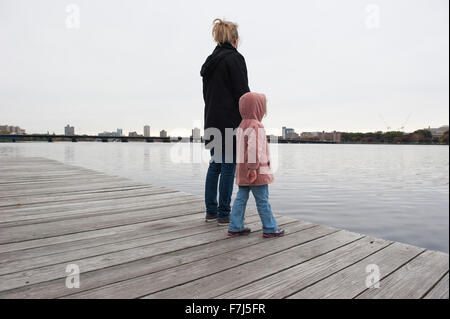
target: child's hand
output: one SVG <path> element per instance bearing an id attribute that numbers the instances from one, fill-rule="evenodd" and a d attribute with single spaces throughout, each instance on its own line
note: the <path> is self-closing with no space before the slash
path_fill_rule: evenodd
<path id="1" fill-rule="evenodd" d="M 256 181 L 257 177 L 257 171 L 255 170 L 249 170 L 247 174 L 248 180 L 249 178 L 249 183 L 251 184 Z"/>

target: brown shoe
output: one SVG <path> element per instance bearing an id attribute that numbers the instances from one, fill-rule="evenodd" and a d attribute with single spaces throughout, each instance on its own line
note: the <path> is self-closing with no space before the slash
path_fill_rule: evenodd
<path id="1" fill-rule="evenodd" d="M 230 219 L 229 218 L 225 218 L 223 219 L 219 219 L 217 220 L 217 224 L 220 226 L 228 226 L 230 222 Z"/>
<path id="2" fill-rule="evenodd" d="M 217 215 L 209 216 L 207 215 L 205 218 L 205 222 L 209 222 L 216 221 L 218 217 Z"/>

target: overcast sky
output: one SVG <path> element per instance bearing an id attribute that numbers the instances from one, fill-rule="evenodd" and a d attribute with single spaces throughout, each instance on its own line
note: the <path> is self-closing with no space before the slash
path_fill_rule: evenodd
<path id="1" fill-rule="evenodd" d="M 299 131 L 373 131 L 399 128 L 406 122 L 406 131 L 449 124 L 449 0 L 374 0 L 244 1 L 240 0 L 200 1 L 88 0 L 84 1 L 40 0 L 0 0 L 0 124 L 19 125 L 30 133 L 48 131 L 62 134 L 65 124 L 74 125 L 77 134 L 111 131 L 117 128 L 142 133 L 144 124 L 150 124 L 153 136 L 163 128 L 173 135 L 187 135 L 192 126 L 203 126 L 203 105 L 200 66 L 215 47 L 211 35 L 212 20 L 218 16 L 238 23 L 241 40 L 239 50 L 247 60 L 250 90 L 265 93 L 268 99 L 268 117 L 263 121 L 270 133 L 281 134 L 281 125 L 292 127 Z M 80 11 L 79 29 L 74 18 L 77 9 L 67 5 L 75 3 Z"/>

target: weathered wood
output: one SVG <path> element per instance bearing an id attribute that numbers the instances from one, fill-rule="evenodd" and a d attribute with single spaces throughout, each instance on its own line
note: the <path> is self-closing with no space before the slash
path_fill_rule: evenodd
<path id="1" fill-rule="evenodd" d="M 107 189 L 102 192 L 91 192 L 74 194 L 74 192 L 58 194 L 50 194 L 38 195 L 34 194 L 30 195 L 14 196 L 10 196 L 6 199 L 3 199 L 0 208 L 1 209 L 8 206 L 17 206 L 17 203 L 21 203 L 22 206 L 44 203 L 55 202 L 63 202 L 84 201 L 92 198 L 97 199 L 107 198 L 113 196 L 116 198 L 120 198 L 133 196 L 137 196 L 141 194 L 150 193 L 156 190 L 164 190 L 167 192 L 175 192 L 175 191 L 153 186 L 147 186 L 149 187 L 132 188 L 126 189 L 124 188 L 119 191 L 117 189 L 109 190 Z"/>
<path id="2" fill-rule="evenodd" d="M 0 263 L 5 263 L 11 261 L 61 253 L 67 253 L 74 250 L 84 249 L 97 246 L 119 243 L 123 241 L 128 241 L 141 238 L 155 236 L 161 241 L 183 237 L 197 233 L 206 232 L 217 228 L 216 223 L 209 223 L 205 224 L 201 218 L 203 213 L 198 214 L 193 214 L 182 223 L 178 222 L 178 215 L 173 217 L 165 216 L 165 220 L 171 223 L 170 227 L 165 228 L 161 227 L 161 220 L 159 219 L 147 222 L 112 228 L 107 229 L 115 231 L 95 237 L 91 235 L 84 239 L 69 241 L 38 246 L 27 249 L 16 250 L 0 253 Z M 256 212 L 251 211 L 247 213 L 246 222 L 252 222 L 260 219 Z"/>
<path id="3" fill-rule="evenodd" d="M 172 211 L 176 211 L 180 215 L 203 212 L 204 210 L 204 204 L 195 200 L 191 202 L 184 199 L 169 200 L 167 204 L 142 210 L 130 211 L 122 214 L 102 215 L 91 217 L 81 218 L 65 221 L 59 221 L 39 224 L 10 227 L 0 233 L 0 244 L 11 243 L 34 239 L 51 237 L 70 234 L 92 230 L 114 227 L 114 226 L 135 224 L 151 220 L 155 220 L 155 218 L 163 218 L 165 212 Z"/>
<path id="4" fill-rule="evenodd" d="M 80 289 L 75 290 L 65 288 L 65 278 L 42 282 L 38 284 L 21 287 L 3 292 L 0 292 L 0 298 L 57 298 L 74 294 L 115 283 L 121 281 L 146 275 L 178 266 L 229 252 L 241 248 L 253 245 L 265 241 L 261 235 L 261 226 L 260 222 L 252 222 L 247 225 L 256 229 L 252 236 L 241 237 L 232 239 L 224 235 L 224 230 L 220 228 L 214 227 L 206 236 L 198 234 L 196 237 L 205 239 L 203 240 L 208 243 L 177 250 L 168 253 L 144 258 L 110 267 L 83 273 L 81 278 L 82 282 Z M 285 217 L 278 220 L 291 234 L 308 228 L 315 227 L 315 225 L 308 223 L 294 221 Z"/>
<path id="5" fill-rule="evenodd" d="M 289 296 L 289 298 L 296 299 L 321 299 L 326 298 L 335 299 L 354 298 L 367 289 L 366 281 L 369 274 L 366 268 L 370 265 L 376 265 L 380 271 L 380 279 L 382 279 L 411 260 L 424 251 L 423 249 L 408 245 L 399 243 L 394 243 L 381 250 L 330 276 L 315 283 L 305 284 L 302 279 L 302 286 L 297 288 L 298 292 Z"/>
<path id="6" fill-rule="evenodd" d="M 213 298 L 225 293 L 289 268 L 350 243 L 362 237 L 358 234 L 342 231 L 331 233 L 332 229 L 325 229 L 327 232 L 305 238 L 309 231 L 300 232 L 276 243 L 267 243 L 272 245 L 263 249 L 267 253 L 261 257 L 261 247 L 251 247 L 247 249 L 232 252 L 229 256 L 222 256 L 216 264 L 229 264 L 234 261 L 234 265 L 220 272 L 205 277 L 206 268 L 196 265 L 191 269 L 180 270 L 173 269 L 173 274 L 169 277 L 160 277 L 160 281 L 165 279 L 165 286 L 158 292 L 147 295 L 143 298 L 182 298 L 188 294 L 193 298 Z M 182 275 L 189 279 L 194 273 L 199 279 L 174 287 L 171 277 Z M 318 231 L 323 230 L 322 225 L 312 229 Z M 285 246 L 289 238 L 293 241 L 290 246 Z M 241 265 L 236 266 L 235 260 L 242 260 Z M 255 254 L 259 257 L 250 259 L 247 257 Z M 211 268 L 213 264 L 207 263 L 207 268 Z M 158 287 L 154 282 L 151 289 Z M 267 252 L 271 252 L 270 256 Z"/>
<path id="7" fill-rule="evenodd" d="M 369 237 L 365 237 L 349 244 L 307 261 L 286 270 L 252 283 L 219 296 L 221 298 L 270 298 L 279 299 L 288 297 L 301 289 L 318 282 L 347 267 L 388 246 L 390 242 Z"/>
<path id="8" fill-rule="evenodd" d="M 42 223 L 77 218 L 85 218 L 89 216 L 96 216 L 109 214 L 122 213 L 123 211 L 119 208 L 106 210 L 103 208 L 97 209 L 98 205 L 94 205 L 91 203 L 97 201 L 90 199 L 87 206 L 93 206 L 90 211 L 68 210 L 67 211 L 45 212 L 40 208 L 36 208 L 36 211 L 30 210 L 17 213 L 5 213 L 0 215 L 0 228 Z M 130 208 L 135 208 L 139 207 L 146 208 L 150 208 L 161 205 L 161 203 L 166 203 L 174 197 L 177 197 L 186 201 L 199 201 L 194 196 L 180 193 L 155 190 L 156 191 L 146 192 L 145 195 L 140 195 L 133 197 L 129 197 L 131 196 L 116 198 L 121 199 L 125 198 L 134 203 L 131 205 L 124 204 Z M 113 207 L 116 205 L 104 205 L 107 207 Z M 125 206 L 122 201 L 120 206 Z"/>
<path id="9" fill-rule="evenodd" d="M 280 251 L 295 247 L 302 243 L 310 241 L 337 231 L 330 228 L 318 226 L 294 233 L 286 237 L 275 246 L 272 240 L 264 240 L 257 244 L 235 250 L 191 263 L 133 279 L 126 281 L 122 281 L 115 284 L 88 291 L 84 293 L 72 295 L 71 298 L 120 298 L 125 295 L 130 296 L 127 298 L 136 298 L 181 284 L 216 273 L 221 273 L 229 269 L 273 254 Z M 191 293 L 191 297 L 196 297 Z"/>
<path id="10" fill-rule="evenodd" d="M 356 298 L 410 299 L 416 299 L 421 298 L 449 271 L 449 259 L 448 255 L 440 252 L 432 251 L 425 251 L 399 269 L 380 281 L 380 288 L 368 289 Z"/>
<path id="11" fill-rule="evenodd" d="M 447 271 L 447 273 L 425 296 L 424 299 L 449 299 L 449 274 Z"/>
<path id="12" fill-rule="evenodd" d="M 279 225 L 287 230 L 286 236 L 278 239 L 264 239 L 261 235 L 261 225 L 257 212 L 249 208 L 245 221 L 254 231 L 249 236 L 230 238 L 226 236 L 226 227 L 218 227 L 216 223 L 204 223 L 205 207 L 202 197 L 99 172 L 43 158 L 0 157 L 0 298 L 269 298 L 448 298 L 448 255 L 398 243 L 394 243 L 328 227 L 298 221 L 291 218 L 276 216 Z M 81 289 L 69 289 L 65 287 L 66 267 L 70 263 L 76 263 L 81 269 Z M 381 274 L 380 289 L 366 288 L 365 281 L 368 275 L 365 271 L 368 264 L 378 264 Z"/>
<path id="13" fill-rule="evenodd" d="M 170 252 L 198 245 L 204 243 L 208 233 L 197 236 L 191 236 L 168 241 L 153 243 L 149 241 L 143 245 L 136 247 L 104 254 L 99 254 L 91 257 L 80 259 L 76 259 L 72 258 L 64 262 L 59 263 L 55 262 L 51 265 L 3 275 L 0 278 L 0 291 L 8 290 L 29 284 L 32 284 L 55 279 L 65 277 L 65 267 L 70 263 L 77 264 L 82 272 L 88 272 L 121 264 L 127 263 L 141 259 L 162 254 L 166 254 Z M 0 270 L 6 272 L 11 268 L 6 268 L 1 265 Z M 221 237 L 226 237 L 223 228 L 220 232 Z"/>

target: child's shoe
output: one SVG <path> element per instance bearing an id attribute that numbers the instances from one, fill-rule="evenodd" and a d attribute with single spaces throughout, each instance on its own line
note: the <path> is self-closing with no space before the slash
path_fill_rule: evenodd
<path id="1" fill-rule="evenodd" d="M 246 227 L 244 228 L 240 231 L 236 232 L 228 231 L 228 234 L 227 235 L 231 237 L 241 236 L 245 235 L 249 235 L 251 231 L 251 229 Z"/>
<path id="2" fill-rule="evenodd" d="M 268 238 L 281 237 L 285 235 L 285 230 L 283 229 L 281 229 L 276 232 L 270 233 L 263 233 L 263 237 L 266 238 Z"/>

